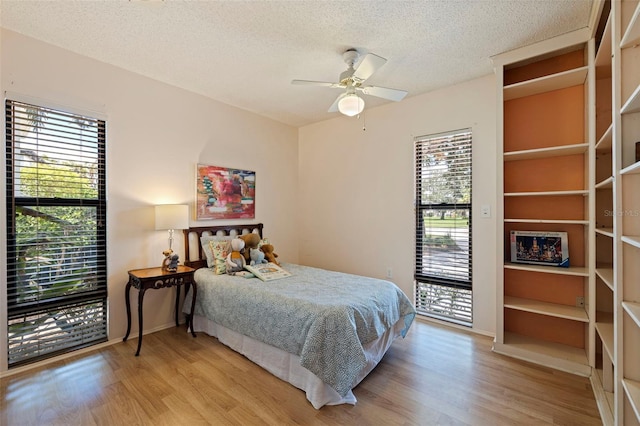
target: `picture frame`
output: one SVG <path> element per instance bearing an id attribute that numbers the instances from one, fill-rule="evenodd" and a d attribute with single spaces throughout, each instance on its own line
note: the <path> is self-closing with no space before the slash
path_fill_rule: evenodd
<path id="1" fill-rule="evenodd" d="M 196 171 L 196 206 L 195 210 L 196 220 L 241 219 L 255 218 L 255 193 L 256 173 L 252 171 L 211 165 L 197 164 Z"/>
<path id="2" fill-rule="evenodd" d="M 538 265 L 562 267 L 570 267 L 568 240 L 567 232 L 514 231 L 510 231 L 510 246 L 511 262 Z"/>

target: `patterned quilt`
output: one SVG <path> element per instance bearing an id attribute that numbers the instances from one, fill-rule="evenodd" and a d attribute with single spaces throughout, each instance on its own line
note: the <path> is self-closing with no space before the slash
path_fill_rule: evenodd
<path id="1" fill-rule="evenodd" d="M 195 313 L 237 332 L 299 356 L 301 360 L 301 365 L 313 373 L 343 396 L 354 386 L 360 372 L 367 364 L 363 346 L 379 337 L 402 318 L 404 322 L 403 337 L 405 336 L 415 316 L 415 310 L 408 298 L 395 284 L 382 280 L 292 264 L 282 264 L 283 268 L 292 273 L 291 277 L 268 282 L 229 275 L 215 275 L 212 270 L 205 268 L 197 270 L 195 274 L 198 290 Z M 185 302 L 185 311 L 189 312 L 190 304 Z"/>

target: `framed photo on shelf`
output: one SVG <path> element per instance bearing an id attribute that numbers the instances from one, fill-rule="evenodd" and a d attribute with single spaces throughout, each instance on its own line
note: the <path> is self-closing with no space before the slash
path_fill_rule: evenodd
<path id="1" fill-rule="evenodd" d="M 255 190 L 256 174 L 252 171 L 198 164 L 196 172 L 196 220 L 223 219 L 238 219 L 255 218 Z"/>
<path id="2" fill-rule="evenodd" d="M 516 231 L 510 231 L 510 240 L 511 262 L 518 263 L 563 267 L 569 267 L 569 259 L 568 236 L 566 232 L 517 231 Z"/>

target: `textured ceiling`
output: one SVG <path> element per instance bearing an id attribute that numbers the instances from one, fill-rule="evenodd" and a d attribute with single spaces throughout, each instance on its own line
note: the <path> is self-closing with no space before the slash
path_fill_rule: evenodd
<path id="1" fill-rule="evenodd" d="M 372 52 L 389 60 L 366 82 L 373 85 L 407 90 L 409 97 L 492 73 L 490 56 L 588 26 L 593 0 L 464 0 L 380 1 L 125 1 L 44 1 L 0 0 L 0 23 L 2 27 L 262 115 L 297 127 L 333 117 L 327 110 L 341 91 L 337 89 L 290 85 L 292 79 L 335 81 L 346 66 L 341 55 L 347 48 L 356 48 L 362 53 Z M 389 102 L 364 95 L 368 108 Z"/>

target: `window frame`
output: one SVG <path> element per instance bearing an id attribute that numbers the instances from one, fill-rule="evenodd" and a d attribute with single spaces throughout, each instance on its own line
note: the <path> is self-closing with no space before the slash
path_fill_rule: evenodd
<path id="1" fill-rule="evenodd" d="M 472 241 L 472 129 L 468 128 L 436 134 L 420 136 L 414 139 L 415 181 L 415 258 L 414 279 L 416 295 L 415 304 L 419 313 L 464 325 L 471 325 L 472 319 L 471 309 L 473 284 Z M 436 264 L 424 262 L 430 257 L 424 254 L 427 229 L 432 229 L 426 225 L 428 213 L 445 211 L 467 211 L 467 235 L 458 234 L 456 224 L 451 227 L 443 227 L 449 231 L 453 229 L 454 243 L 456 235 L 464 235 L 463 239 L 468 238 L 467 267 L 462 274 L 468 278 L 460 277 L 455 269 L 457 260 L 455 254 L 452 261 L 442 264 L 448 272 L 433 274 L 428 274 L 429 267 Z M 443 189 L 442 185 L 433 184 L 429 188 L 425 185 L 428 179 L 435 179 L 439 177 L 437 172 L 424 170 L 425 156 L 438 154 L 438 145 L 444 144 L 447 138 L 460 143 L 456 150 L 461 149 L 465 156 L 459 156 L 457 151 L 453 151 L 454 179 L 465 178 L 463 189 L 468 191 L 468 199 L 463 202 L 452 198 L 450 193 L 429 199 L 424 191 Z M 458 294 L 460 299 L 464 299 L 463 306 L 456 306 L 453 299 L 446 300 L 452 292 Z M 431 300 L 429 295 L 437 291 L 436 288 L 443 288 L 442 301 Z M 437 145 L 430 152 L 429 142 Z M 450 255 L 453 249 L 445 251 L 446 255 Z M 440 166 L 436 163 L 432 167 L 437 170 Z M 446 237 L 450 239 L 451 233 L 447 232 Z M 435 308 L 426 308 L 432 304 Z"/>
<path id="2" fill-rule="evenodd" d="M 48 346 L 37 341 L 44 333 L 39 331 L 23 332 L 34 340 L 33 349 L 33 355 L 11 360 L 11 332 L 8 333 L 8 364 L 10 368 L 40 360 L 83 347 L 107 341 L 107 238 L 106 145 L 106 121 L 89 116 L 6 98 L 5 102 L 6 166 L 6 182 L 7 286 L 6 291 L 8 327 L 27 323 L 29 318 L 44 317 L 54 311 L 72 313 L 81 321 L 93 315 L 100 319 L 91 323 L 87 321 L 75 323 L 74 337 L 69 339 L 70 344 L 50 345 L 61 348 L 53 350 L 42 349 Z M 88 246 L 95 255 L 95 267 L 89 269 L 95 273 L 96 283 L 86 290 L 41 299 L 37 294 L 35 300 L 19 301 L 18 240 L 18 216 L 28 210 L 27 216 L 39 218 L 47 215 L 40 210 L 54 207 L 76 207 L 95 210 L 95 217 L 89 222 L 95 243 Z M 17 151 L 19 129 L 26 121 L 24 112 L 16 113 L 16 108 L 36 110 L 37 115 L 53 117 L 60 121 L 64 117 L 70 121 L 75 119 L 84 123 L 91 123 L 96 136 L 96 198 L 69 198 L 38 196 L 22 196 L 16 192 L 16 185 L 22 177 L 15 172 L 18 168 Z M 66 149 L 74 146 L 71 142 L 75 136 L 82 140 L 82 132 L 74 133 L 70 131 L 61 138 L 65 142 L 57 142 Z M 74 159 L 83 153 L 81 149 L 70 149 Z M 72 271 L 71 267 L 62 265 L 60 271 Z M 38 157 L 47 153 L 36 150 Z"/>

